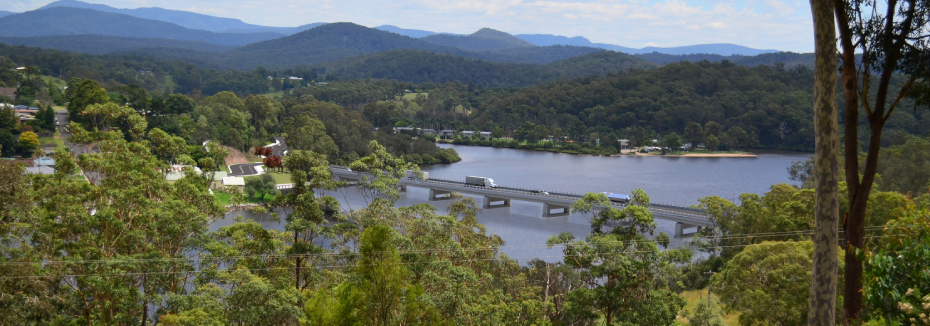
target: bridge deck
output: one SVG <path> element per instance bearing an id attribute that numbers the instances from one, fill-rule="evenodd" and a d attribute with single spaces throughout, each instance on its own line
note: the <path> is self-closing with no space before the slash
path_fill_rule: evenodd
<path id="1" fill-rule="evenodd" d="M 537 190 L 503 187 L 491 188 L 469 185 L 461 181 L 445 180 L 432 178 L 427 180 L 409 179 L 403 179 L 399 180 L 399 186 L 424 188 L 441 191 L 461 193 L 491 197 L 558 205 L 568 207 L 583 196 L 579 194 L 573 194 L 549 192 Z M 654 204 L 649 208 L 654 218 L 678 222 L 690 227 L 711 227 L 712 225 L 706 214 L 699 210 L 691 208 Z M 358 180 L 368 174 L 352 171 L 344 167 L 332 166 L 333 175 L 345 179 Z M 622 208 L 626 205 L 611 202 L 612 206 L 618 208 Z"/>

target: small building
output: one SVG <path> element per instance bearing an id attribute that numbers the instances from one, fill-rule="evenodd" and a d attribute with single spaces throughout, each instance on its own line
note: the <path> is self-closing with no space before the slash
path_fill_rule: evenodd
<path id="1" fill-rule="evenodd" d="M 43 158 L 35 159 L 32 163 L 36 166 L 54 166 L 55 164 L 55 160 L 51 158 L 47 157 L 41 157 Z"/>
<path id="2" fill-rule="evenodd" d="M 303 80 L 303 78 L 294 76 L 291 76 L 287 79 L 292 80 L 299 80 L 297 81 Z"/>
<path id="3" fill-rule="evenodd" d="M 222 180 L 224 188 L 225 187 L 236 187 L 236 188 L 240 193 L 244 191 L 244 186 L 245 182 L 243 177 L 224 177 Z"/>
<path id="4" fill-rule="evenodd" d="M 621 149 L 629 149 L 629 140 L 627 139 L 621 139 L 619 140 L 621 147 Z"/>
<path id="5" fill-rule="evenodd" d="M 468 138 L 472 137 L 475 133 L 476 132 L 468 130 L 464 130 L 460 132 L 461 137 L 464 138 Z"/>
<path id="6" fill-rule="evenodd" d="M 422 135 L 432 135 L 436 134 L 436 131 L 433 129 L 422 129 L 421 132 Z"/>
<path id="7" fill-rule="evenodd" d="M 211 189 L 216 190 L 220 190 L 224 189 L 224 183 L 223 185 L 224 178 L 227 178 L 228 173 L 224 171 L 215 171 L 214 174 L 213 180 L 211 183 Z"/>
<path id="8" fill-rule="evenodd" d="M 450 138 L 454 136 L 454 131 L 452 130 L 441 130 L 439 136 L 442 137 L 446 137 Z"/>
<path id="9" fill-rule="evenodd" d="M 185 176 L 185 173 L 181 172 L 170 172 L 166 175 L 165 180 L 170 184 L 172 184 Z"/>
<path id="10" fill-rule="evenodd" d="M 25 173 L 27 174 L 31 174 L 50 175 L 55 173 L 54 168 L 50 166 L 37 166 L 33 167 L 26 167 L 25 169 Z"/>
<path id="11" fill-rule="evenodd" d="M 488 139 L 492 138 L 492 132 L 484 131 L 483 131 L 479 133 L 479 136 L 483 139 Z"/>
<path id="12" fill-rule="evenodd" d="M 416 130 L 412 127 L 395 127 L 394 129 L 395 133 L 412 133 Z"/>
<path id="13" fill-rule="evenodd" d="M 17 97 L 17 89 L 19 88 L 11 87 L 0 87 L 0 96 L 4 96 L 8 98 L 13 101 L 15 101 Z"/>

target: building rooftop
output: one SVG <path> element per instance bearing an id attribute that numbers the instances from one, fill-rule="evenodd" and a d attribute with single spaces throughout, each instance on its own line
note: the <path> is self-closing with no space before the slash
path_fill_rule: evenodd
<path id="1" fill-rule="evenodd" d="M 222 178 L 224 186 L 244 186 L 245 182 L 244 183 L 244 178 L 240 177 L 226 177 Z"/>
<path id="2" fill-rule="evenodd" d="M 43 157 L 38 159 L 34 160 L 34 164 L 37 166 L 54 166 L 55 162 L 55 160 L 51 158 L 47 157 Z"/>
<path id="3" fill-rule="evenodd" d="M 47 175 L 54 174 L 54 168 L 53 168 L 49 166 L 39 166 L 35 167 L 26 167 L 24 171 L 28 174 L 38 174 Z"/>

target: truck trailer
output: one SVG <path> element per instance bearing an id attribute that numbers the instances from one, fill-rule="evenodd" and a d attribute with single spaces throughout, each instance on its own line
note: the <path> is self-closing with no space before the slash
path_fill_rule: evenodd
<path id="1" fill-rule="evenodd" d="M 466 184 L 468 185 L 479 186 L 489 188 L 496 188 L 497 186 L 492 178 L 481 177 L 475 176 L 466 176 Z"/>
<path id="2" fill-rule="evenodd" d="M 603 193 L 610 201 L 624 204 L 629 203 L 630 199 L 630 197 L 626 195 L 610 193 L 611 192 L 603 192 Z"/>

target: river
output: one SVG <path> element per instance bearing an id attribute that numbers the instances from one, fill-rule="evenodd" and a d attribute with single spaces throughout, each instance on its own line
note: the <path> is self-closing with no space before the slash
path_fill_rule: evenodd
<path id="1" fill-rule="evenodd" d="M 735 202 L 742 193 L 764 194 L 773 184 L 790 182 L 786 168 L 794 161 L 806 159 L 809 155 L 762 154 L 755 158 L 728 158 L 610 157 L 575 155 L 524 150 L 442 144 L 441 147 L 454 147 L 463 160 L 455 164 L 426 166 L 421 169 L 432 178 L 463 180 L 468 175 L 492 177 L 498 185 L 577 193 L 605 191 L 628 194 L 639 187 L 650 195 L 652 202 L 684 206 L 697 204 L 697 199 L 708 196 L 718 196 Z M 581 239 L 590 231 L 588 217 L 578 214 L 562 217 L 542 218 L 542 204 L 514 201 L 511 208 L 498 208 L 482 210 L 478 217 L 480 222 L 486 226 L 489 234 L 498 234 L 506 243 L 503 253 L 524 263 L 536 257 L 548 261 L 560 261 L 562 256 L 559 248 L 547 249 L 545 243 L 550 236 L 564 232 L 571 232 Z M 443 214 L 448 202 L 427 200 L 428 190 L 410 187 L 396 204 L 404 206 L 420 203 L 431 203 Z M 366 205 L 354 187 L 328 193 L 341 201 L 344 209 L 358 209 Z M 248 212 L 234 212 L 211 225 L 211 229 L 231 224 L 237 215 L 255 218 Z M 674 222 L 657 220 L 658 231 L 674 234 Z M 264 227 L 282 230 L 282 222 L 262 221 Z M 686 239 L 673 239 L 673 245 L 683 245 Z M 480 206 L 481 198 L 475 199 Z"/>

